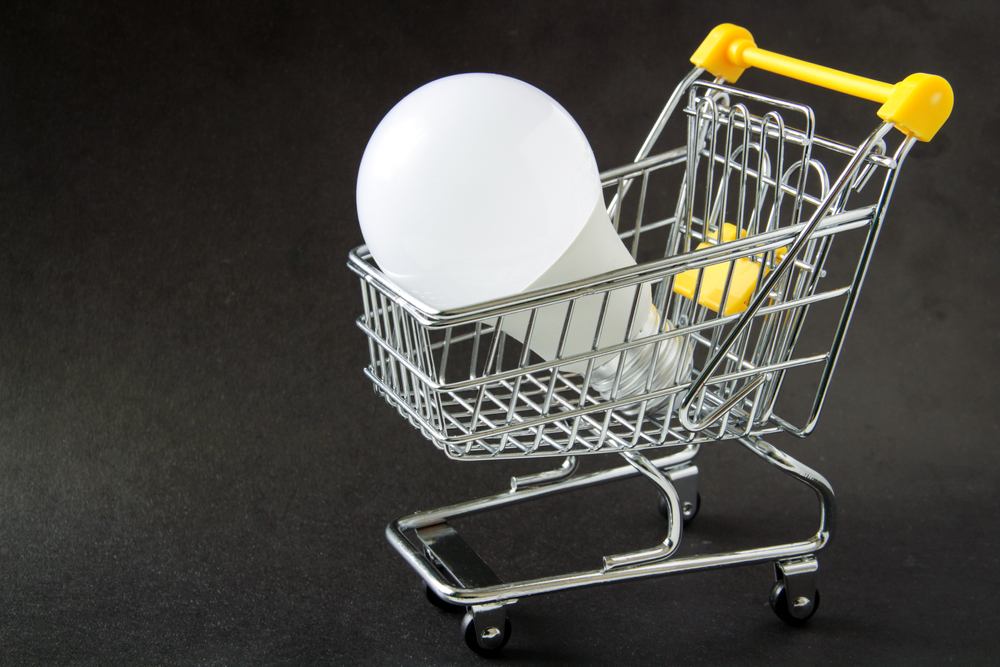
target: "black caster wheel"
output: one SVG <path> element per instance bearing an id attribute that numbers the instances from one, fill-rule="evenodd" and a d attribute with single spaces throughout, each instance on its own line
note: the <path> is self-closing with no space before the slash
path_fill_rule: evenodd
<path id="1" fill-rule="evenodd" d="M 467 608 L 463 605 L 457 605 L 443 599 L 437 595 L 431 587 L 424 582 L 423 585 L 425 595 L 430 603 L 440 609 L 449 613 L 456 613 L 464 612 Z"/>
<path id="2" fill-rule="evenodd" d="M 791 614 L 788 608 L 786 590 L 783 581 L 777 581 L 772 588 L 769 600 L 771 608 L 780 619 L 790 626 L 795 627 L 802 627 L 815 614 L 819 607 L 820 603 L 820 594 L 818 590 L 814 592 L 811 609 L 807 615 L 801 618 L 796 617 Z"/>
<path id="3" fill-rule="evenodd" d="M 493 644 L 488 648 L 481 647 L 477 639 L 474 617 L 471 612 L 467 612 L 462 621 L 461 630 L 466 645 L 473 651 L 484 656 L 497 656 L 509 640 L 511 633 L 511 624 L 509 618 L 505 618 L 502 635 L 497 637 L 500 631 L 496 628 L 490 628 L 486 631 L 487 637 Z"/>
<path id="4" fill-rule="evenodd" d="M 683 522 L 685 525 L 694 520 L 700 509 L 701 500 L 700 499 L 700 493 L 696 493 L 695 504 L 685 503 L 681 513 Z M 665 519 L 669 519 L 670 513 L 665 499 L 661 494 L 658 499 L 658 508 L 661 515 Z"/>

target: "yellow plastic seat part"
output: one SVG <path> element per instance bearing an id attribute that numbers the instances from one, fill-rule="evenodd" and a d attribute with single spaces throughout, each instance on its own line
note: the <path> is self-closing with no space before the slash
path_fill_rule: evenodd
<path id="1" fill-rule="evenodd" d="M 740 258 L 732 262 L 725 262 L 705 267 L 697 302 L 715 312 L 719 312 L 727 279 L 732 270 L 732 277 L 723 315 L 729 315 L 745 311 L 757 284 L 762 256 L 758 255 L 755 260 L 747 257 Z M 699 269 L 692 269 L 676 276 L 674 280 L 673 291 L 694 301 Z M 726 222 L 723 226 L 721 243 L 731 242 L 737 238 L 738 227 Z M 781 248 L 776 251 L 776 257 L 779 262 L 787 252 L 787 248 Z M 716 244 L 704 242 L 697 246 L 698 251 Z M 743 231 L 738 236 L 745 237 L 747 232 Z M 768 269 L 764 268 L 764 275 L 768 274 Z"/>

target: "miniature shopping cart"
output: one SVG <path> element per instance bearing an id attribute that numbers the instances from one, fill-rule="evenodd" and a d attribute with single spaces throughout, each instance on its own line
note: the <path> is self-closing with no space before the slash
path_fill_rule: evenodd
<path id="1" fill-rule="evenodd" d="M 747 30 L 726 24 L 714 29 L 692 58 L 696 66 L 673 93 L 634 162 L 601 174 L 610 216 L 637 263 L 634 267 L 447 312 L 435 312 L 402 290 L 377 268 L 364 245 L 351 253 L 350 266 L 361 278 L 364 313 L 357 323 L 367 338 L 371 358 L 365 371 L 380 395 L 449 458 L 461 461 L 513 458 L 562 457 L 553 470 L 513 479 L 509 491 L 401 518 L 387 526 L 387 539 L 423 579 L 432 601 L 466 610 L 461 632 L 472 650 L 487 653 L 499 650 L 511 636 L 507 606 L 525 597 L 576 587 L 752 563 L 774 562 L 776 578 L 769 602 L 779 617 L 793 625 L 804 623 L 819 607 L 816 553 L 829 542 L 835 527 L 834 493 L 825 478 L 762 439 L 773 433 L 807 436 L 816 426 L 901 165 L 916 140 L 929 141 L 951 112 L 951 89 L 942 78 L 918 73 L 893 86 L 812 65 L 756 48 Z M 637 475 L 648 478 L 659 492 L 667 537 L 653 548 L 605 557 L 596 569 L 505 583 L 451 525 L 460 517 Z M 698 469 L 693 460 L 701 444 L 731 439 L 816 492 L 820 503 L 819 530 L 803 541 L 732 552 L 677 556 L 683 527 L 699 509 Z M 544 360 L 530 351 L 531 322 L 556 308 L 568 327 L 577 303 L 623 291 L 634 295 L 632 317 L 639 317 L 639 295 L 647 285 L 662 321 L 655 333 L 608 342 L 599 335 L 606 309 L 601 311 L 591 350 Z M 881 124 L 856 147 L 818 136 L 810 107 L 730 86 L 751 65 L 880 103 Z M 626 391 L 620 370 L 599 391 L 594 378 L 597 367 L 625 368 L 629 356 L 645 350 L 655 356 L 677 348 L 687 357 L 667 383 L 654 379 L 653 362 L 640 391 Z M 617 454 L 628 464 L 585 474 L 578 471 L 579 455 Z M 657 153 L 653 151 L 675 125 L 686 134 L 685 146 Z M 509 335 L 511 321 L 529 322 L 522 336 Z"/>

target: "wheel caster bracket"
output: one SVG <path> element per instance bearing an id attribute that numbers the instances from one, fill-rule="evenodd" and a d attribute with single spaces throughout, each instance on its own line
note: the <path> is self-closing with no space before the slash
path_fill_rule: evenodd
<path id="1" fill-rule="evenodd" d="M 462 633 L 467 643 L 472 650 L 481 653 L 493 653 L 499 651 L 508 641 L 510 634 L 510 626 L 505 605 L 477 605 L 470 607 L 463 620 L 462 627 Z"/>
<path id="2" fill-rule="evenodd" d="M 783 583 L 788 614 L 794 619 L 805 621 L 816 611 L 817 603 L 818 562 L 814 555 L 799 559 L 775 562 L 775 581 Z"/>

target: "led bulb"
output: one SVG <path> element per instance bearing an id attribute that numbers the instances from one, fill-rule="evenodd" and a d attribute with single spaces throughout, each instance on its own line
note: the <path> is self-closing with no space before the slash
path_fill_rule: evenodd
<path id="1" fill-rule="evenodd" d="M 567 111 L 547 94 L 522 81 L 499 75 L 478 73 L 451 76 L 428 83 L 401 100 L 381 121 L 367 145 L 358 174 L 357 205 L 363 236 L 379 268 L 404 290 L 442 312 L 635 265 L 634 260 L 617 235 L 606 213 L 596 160 L 584 133 Z M 612 345 L 659 325 L 648 285 L 643 285 L 631 332 L 626 332 L 636 290 L 627 287 L 611 293 L 599 345 Z M 578 300 L 560 355 L 564 358 L 591 350 L 604 297 L 596 295 Z M 566 304 L 539 309 L 529 342 L 531 349 L 547 361 L 556 358 L 566 313 Z M 503 331 L 523 342 L 527 329 L 527 313 L 505 317 Z M 586 361 L 561 369 L 581 373 Z"/>

